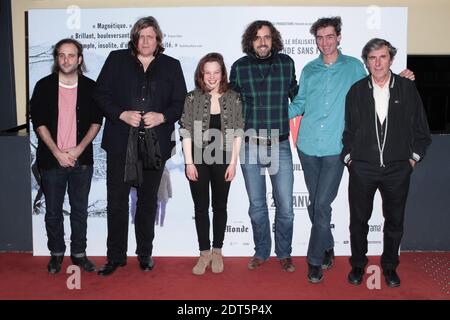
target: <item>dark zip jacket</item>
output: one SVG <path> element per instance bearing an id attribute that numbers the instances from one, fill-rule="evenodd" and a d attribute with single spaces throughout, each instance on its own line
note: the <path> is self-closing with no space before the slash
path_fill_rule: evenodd
<path id="1" fill-rule="evenodd" d="M 376 114 L 372 80 L 370 75 L 355 83 L 350 89 L 346 97 L 345 126 L 343 137 L 343 150 L 341 154 L 342 159 L 346 164 L 351 159 L 381 165 L 397 161 L 412 159 L 419 161 L 424 157 L 427 147 L 432 143 L 426 116 L 420 95 L 412 81 L 391 73 L 389 86 L 390 94 L 388 113 L 382 127 Z M 380 152 L 379 143 L 383 144 L 385 134 L 386 135 L 384 149 Z"/>

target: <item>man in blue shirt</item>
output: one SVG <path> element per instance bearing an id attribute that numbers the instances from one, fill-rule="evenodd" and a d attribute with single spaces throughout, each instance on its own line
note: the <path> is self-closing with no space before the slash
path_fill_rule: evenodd
<path id="1" fill-rule="evenodd" d="M 342 176 L 344 166 L 340 158 L 342 147 L 342 135 L 344 127 L 345 101 L 346 94 L 354 83 L 366 76 L 364 66 L 358 59 L 342 54 L 338 48 L 341 38 L 341 30 L 342 22 L 340 17 L 320 18 L 311 27 L 310 32 L 315 36 L 318 49 L 321 53 L 319 57 L 306 65 L 303 69 L 300 79 L 299 93 L 289 107 L 289 117 L 303 116 L 297 144 L 297 149 L 302 166 L 306 185 L 309 193 L 309 200 L 308 211 L 312 225 L 307 255 L 308 267 L 308 280 L 312 283 L 318 283 L 322 281 L 323 277 L 322 269 L 332 268 L 334 256 L 334 241 L 330 226 L 332 209 L 331 205 L 337 194 Z M 413 81 L 414 75 L 405 69 L 404 73 Z"/>

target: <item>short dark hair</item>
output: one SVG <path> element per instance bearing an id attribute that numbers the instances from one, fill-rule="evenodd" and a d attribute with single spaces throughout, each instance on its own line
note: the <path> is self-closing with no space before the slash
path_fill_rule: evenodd
<path id="1" fill-rule="evenodd" d="M 247 54 L 254 53 L 253 43 L 256 39 L 257 34 L 258 30 L 262 28 L 263 26 L 267 26 L 270 30 L 272 39 L 272 52 L 278 52 L 282 51 L 284 47 L 283 44 L 282 38 L 280 33 L 274 26 L 271 22 L 264 20 L 258 20 L 251 23 L 246 29 L 242 37 L 242 48 L 243 52 Z"/>
<path id="2" fill-rule="evenodd" d="M 390 42 L 386 40 L 378 38 L 374 38 L 370 40 L 369 40 L 363 48 L 362 51 L 362 58 L 365 64 L 367 65 L 367 60 L 368 56 L 371 51 L 377 50 L 385 46 L 387 47 L 390 55 L 391 60 L 393 60 L 397 52 L 397 48 L 393 47 Z"/>
<path id="3" fill-rule="evenodd" d="M 335 31 L 337 36 L 341 35 L 342 21 L 340 16 L 334 16 L 336 17 L 321 18 L 314 22 L 310 29 L 310 33 L 315 36 L 316 38 L 318 29 L 325 28 L 331 26 L 333 27 Z"/>
<path id="4" fill-rule="evenodd" d="M 152 16 L 148 16 L 138 20 L 133 26 L 130 32 L 130 40 L 128 46 L 132 51 L 132 52 L 136 57 L 138 54 L 138 43 L 141 30 L 151 26 L 156 34 L 157 46 L 156 50 L 154 54 L 155 56 L 160 53 L 164 52 L 164 48 L 162 44 L 163 34 L 156 19 Z"/>
<path id="5" fill-rule="evenodd" d="M 74 45 L 77 49 L 77 53 L 78 57 L 82 57 L 82 63 L 78 65 L 78 73 L 81 74 L 87 71 L 83 56 L 83 48 L 81 43 L 74 39 L 70 38 L 66 38 L 57 42 L 54 46 L 52 54 L 54 59 L 52 70 L 53 73 L 57 73 L 61 70 L 60 69 L 58 61 L 59 50 L 63 44 L 70 44 Z"/>
<path id="6" fill-rule="evenodd" d="M 204 81 L 204 70 L 203 72 L 204 67 L 207 62 L 216 62 L 220 65 L 222 74 L 221 81 L 219 89 L 219 92 L 222 93 L 226 92 L 229 88 L 227 73 L 223 57 L 220 53 L 209 53 L 200 59 L 195 72 L 195 83 L 196 87 L 204 92 L 208 92 L 206 85 Z"/>

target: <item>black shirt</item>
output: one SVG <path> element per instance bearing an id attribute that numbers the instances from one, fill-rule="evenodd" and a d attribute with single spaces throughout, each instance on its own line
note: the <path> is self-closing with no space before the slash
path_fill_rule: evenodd
<path id="1" fill-rule="evenodd" d="M 221 134 L 221 113 L 217 114 L 210 114 L 210 122 L 209 129 L 215 134 L 210 134 L 208 142 L 206 146 L 200 148 L 193 143 L 192 142 L 194 153 L 194 163 L 200 163 L 199 159 L 197 159 L 197 154 L 202 156 L 201 162 L 208 164 L 229 164 L 232 155 L 231 151 L 226 151 L 222 149 L 223 145 L 221 141 L 215 142 L 216 138 L 221 139 L 223 138 Z M 220 153 L 215 152 L 219 151 Z"/>
<path id="2" fill-rule="evenodd" d="M 110 53 L 101 71 L 97 81 L 97 87 L 94 98 L 106 117 L 105 127 L 103 133 L 102 147 L 108 152 L 114 154 L 126 154 L 127 141 L 130 127 L 118 118 L 123 111 L 151 111 L 162 113 L 167 121 L 155 128 L 159 142 L 163 160 L 167 160 L 171 156 L 175 146 L 175 138 L 171 138 L 175 128 L 174 123 L 180 119 L 183 108 L 186 91 L 185 81 L 179 61 L 163 54 L 157 54 L 145 73 L 142 65 L 129 49 L 113 51 Z"/>

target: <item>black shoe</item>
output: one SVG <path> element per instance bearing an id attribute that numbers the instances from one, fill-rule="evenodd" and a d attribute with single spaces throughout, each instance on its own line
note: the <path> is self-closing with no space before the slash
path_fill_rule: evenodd
<path id="1" fill-rule="evenodd" d="M 100 275 L 106 276 L 110 275 L 115 272 L 115 270 L 119 267 L 127 266 L 126 265 L 126 261 L 124 262 L 115 262 L 109 261 L 101 268 L 100 269 L 97 274 Z"/>
<path id="2" fill-rule="evenodd" d="M 396 287 L 400 286 L 400 279 L 395 269 L 386 269 L 388 270 L 384 270 L 383 274 L 384 274 L 386 284 L 390 287 Z"/>
<path id="3" fill-rule="evenodd" d="M 51 274 L 55 274 L 60 272 L 61 271 L 61 267 L 64 257 L 63 255 L 59 256 L 51 256 L 51 258 L 48 264 L 47 268 L 49 273 Z"/>
<path id="4" fill-rule="evenodd" d="M 151 256 L 138 256 L 139 265 L 142 271 L 150 271 L 152 270 L 154 266 L 154 262 Z"/>
<path id="5" fill-rule="evenodd" d="M 334 249 L 332 248 L 330 249 L 325 251 L 325 254 L 322 265 L 322 269 L 331 269 L 333 265 L 334 259 Z"/>
<path id="6" fill-rule="evenodd" d="M 308 263 L 308 281 L 315 284 L 319 283 L 323 280 L 323 276 L 322 267 L 320 266 L 315 266 Z"/>
<path id="7" fill-rule="evenodd" d="M 351 284 L 355 285 L 359 285 L 362 283 L 364 272 L 364 268 L 356 267 L 352 267 L 352 269 L 350 273 L 348 275 L 348 282 Z"/>
<path id="8" fill-rule="evenodd" d="M 88 272 L 92 272 L 96 271 L 96 267 L 94 263 L 89 260 L 86 256 L 81 257 L 77 257 L 71 256 L 72 263 L 80 267 L 84 270 Z"/>

